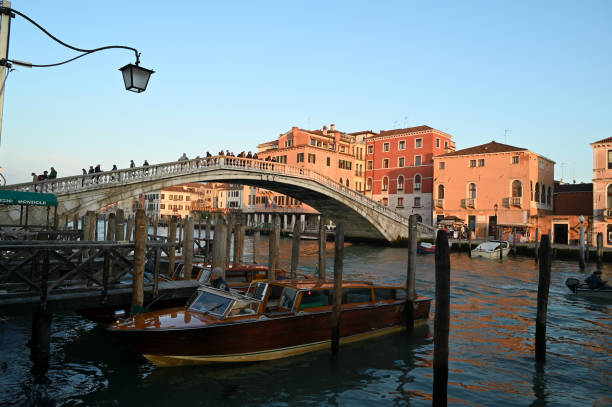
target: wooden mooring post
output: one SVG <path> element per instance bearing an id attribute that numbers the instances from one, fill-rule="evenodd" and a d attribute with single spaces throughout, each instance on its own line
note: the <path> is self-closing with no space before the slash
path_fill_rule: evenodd
<path id="1" fill-rule="evenodd" d="M 339 351 L 340 337 L 340 318 L 341 314 L 342 292 L 343 255 L 344 241 L 344 227 L 343 222 L 338 222 L 336 226 L 334 257 L 334 288 L 332 314 L 332 335 L 331 344 L 332 356 L 337 356 Z"/>
<path id="2" fill-rule="evenodd" d="M 549 235 L 542 235 L 540 247 L 539 260 L 539 277 L 537 303 L 536 328 L 535 335 L 535 357 L 537 362 L 543 363 L 546 359 L 546 337 L 547 311 L 551 273 L 551 248 Z"/>
<path id="3" fill-rule="evenodd" d="M 450 254 L 448 244 L 448 238 L 446 234 L 442 229 L 437 232 L 435 255 L 435 304 L 436 310 L 434 320 L 434 346 L 433 369 L 434 373 L 433 386 L 433 406 L 447 406 L 448 361 L 449 349 L 448 343 L 450 316 Z"/>
<path id="4" fill-rule="evenodd" d="M 225 271 L 225 269 L 229 268 L 231 257 L 232 236 L 233 237 L 232 233 L 234 232 L 235 220 L 234 216 L 230 213 L 228 215 L 228 219 L 226 231 L 226 239 L 223 247 L 225 248 L 225 256 L 224 254 L 225 263 L 223 267 Z"/>
<path id="5" fill-rule="evenodd" d="M 110 213 L 108 217 L 107 235 L 106 235 L 105 239 L 111 241 L 117 240 L 115 238 L 116 232 L 115 234 L 116 228 L 116 216 L 114 213 Z"/>
<path id="6" fill-rule="evenodd" d="M 132 305 L 131 314 L 138 313 L 143 309 L 144 295 L 144 272 L 146 260 L 145 255 L 146 251 L 147 233 L 147 221 L 145 211 L 142 209 L 138 209 L 136 213 L 135 241 L 134 256 L 133 284 Z"/>
<path id="7" fill-rule="evenodd" d="M 125 239 L 125 220 L 124 211 L 121 209 L 117 209 L 116 213 L 115 224 L 116 224 L 115 229 L 116 227 L 115 234 L 115 240 L 120 241 L 126 240 Z"/>
<path id="8" fill-rule="evenodd" d="M 51 325 L 52 315 L 47 309 L 47 297 L 50 255 L 49 250 L 45 250 L 43 254 L 39 253 L 35 254 L 33 261 L 33 272 L 38 270 L 40 258 L 42 257 L 43 262 L 40 285 L 40 299 L 39 308 L 32 318 L 32 332 L 30 344 L 30 357 L 34 364 L 33 369 L 33 373 L 38 374 L 44 374 L 48 370 L 50 357 Z"/>
<path id="9" fill-rule="evenodd" d="M 318 250 L 318 279 L 324 281 L 326 278 L 326 216 L 320 215 L 319 229 Z"/>
<path id="10" fill-rule="evenodd" d="M 226 260 L 226 254 L 227 230 L 228 228 L 225 220 L 222 216 L 218 216 L 214 231 L 214 243 L 212 249 L 212 267 L 213 269 L 217 267 L 221 268 L 223 277 L 225 278 L 226 268 L 225 270 Z"/>
<path id="11" fill-rule="evenodd" d="M 210 258 L 211 252 L 210 248 L 211 242 L 211 216 L 212 215 L 208 214 L 206 219 L 205 240 L 205 257 L 207 260 Z"/>
<path id="12" fill-rule="evenodd" d="M 193 266 L 194 240 L 194 218 L 190 215 L 185 221 L 183 245 L 183 255 L 184 267 L 183 269 L 184 279 L 187 280 L 191 279 L 191 275 Z"/>
<path id="13" fill-rule="evenodd" d="M 603 234 L 602 232 L 598 232 L 596 237 L 597 241 L 597 269 L 601 269 L 602 268 L 603 256 Z"/>
<path id="14" fill-rule="evenodd" d="M 408 254 L 407 277 L 406 287 L 407 291 L 407 298 L 405 312 L 407 330 L 411 332 L 414 328 L 415 304 L 414 302 L 416 298 L 416 265 L 417 243 L 416 215 L 410 215 L 409 220 Z"/>
<path id="15" fill-rule="evenodd" d="M 135 219 L 133 215 L 130 215 L 127 220 L 126 235 L 125 239 L 128 241 L 132 241 L 133 239 L 133 231 L 134 227 Z"/>
<path id="16" fill-rule="evenodd" d="M 233 239 L 234 243 L 233 252 L 233 267 L 236 267 L 241 264 L 242 253 L 241 240 L 241 234 L 242 220 L 239 214 L 236 218 L 234 229 L 234 235 Z"/>
<path id="17" fill-rule="evenodd" d="M 269 235 L 269 245 L 268 268 L 268 279 L 272 280 L 276 279 L 276 270 L 278 266 L 279 252 L 280 228 L 280 216 L 276 213 L 273 218 L 273 222 L 272 229 Z"/>
<path id="18" fill-rule="evenodd" d="M 291 279 L 295 279 L 297 271 L 299 260 L 300 240 L 301 229 L 300 225 L 300 221 L 297 214 L 294 219 L 292 244 L 291 265 Z"/>
<path id="19" fill-rule="evenodd" d="M 171 247 L 168 247 L 168 275 L 173 276 L 175 271 L 176 253 L 175 246 Z M 175 218 L 171 217 L 168 222 L 168 243 L 175 243 L 176 241 L 177 227 Z"/>
<path id="20" fill-rule="evenodd" d="M 467 232 L 468 230 L 468 257 L 472 258 L 471 257 L 472 237 L 472 233 L 469 227 L 468 226 Z"/>
<path id="21" fill-rule="evenodd" d="M 579 245 L 579 266 L 581 270 L 585 270 L 585 239 L 584 226 L 582 222 L 581 221 L 580 229 L 580 234 L 579 236 L 580 240 Z M 580 220 L 583 221 L 583 218 Z"/>

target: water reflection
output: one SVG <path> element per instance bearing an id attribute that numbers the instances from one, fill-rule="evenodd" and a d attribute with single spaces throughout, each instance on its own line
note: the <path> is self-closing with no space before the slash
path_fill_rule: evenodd
<path id="1" fill-rule="evenodd" d="M 330 360 L 329 352 L 323 351 L 288 359 L 245 365 L 219 365 L 156 369 L 142 357 L 126 352 L 105 341 L 104 329 L 73 315 L 54 315 L 51 364 L 46 381 L 37 383 L 29 374 L 27 339 L 30 331 L 30 319 L 23 317 L 10 317 L 8 322 L 0 324 L 0 389 L 0 405 L 27 405 L 32 400 L 42 403 L 49 401 L 62 405 L 108 406 L 113 405 L 261 405 L 270 406 L 307 405 L 326 406 L 365 405 L 414 406 L 431 404 L 433 345 L 429 328 L 412 337 L 402 333 L 344 346 L 337 361 Z M 452 254 L 451 259 L 451 319 L 448 400 L 451 405 L 611 405 L 609 372 L 612 367 L 612 346 L 609 340 L 612 326 L 610 304 L 598 299 L 571 296 L 564 283 L 567 277 L 587 278 L 590 268 L 583 272 L 572 262 L 553 262 L 548 314 L 546 365 L 539 366 L 533 361 L 538 268 L 532 259 L 506 259 L 502 262 L 470 259 L 464 254 Z M 406 250 L 355 244 L 345 247 L 345 278 L 368 279 L 386 282 L 403 282 L 406 274 Z M 417 283 L 420 294 L 434 296 L 434 256 L 420 256 L 417 260 Z M 306 274 L 314 272 L 317 262 L 317 242 L 305 241 L 301 244 L 300 265 Z M 284 238 L 281 242 L 281 266 L 289 269 L 291 241 Z M 267 263 L 267 240 L 262 237 L 257 262 Z M 327 270 L 330 277 L 333 266 L 333 243 L 327 243 Z M 246 246 L 246 260 L 252 260 L 252 245 L 248 236 Z M 603 273 L 612 275 L 608 264 Z"/>

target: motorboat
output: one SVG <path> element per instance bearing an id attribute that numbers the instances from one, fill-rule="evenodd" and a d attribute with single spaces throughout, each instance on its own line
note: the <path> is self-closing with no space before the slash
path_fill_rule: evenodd
<path id="1" fill-rule="evenodd" d="M 201 286 L 186 307 L 179 307 L 138 314 L 128 319 L 118 321 L 106 329 L 111 339 L 144 356 L 155 365 L 160 366 L 229 362 L 250 362 L 277 359 L 329 348 L 331 343 L 332 320 L 333 282 L 309 280 L 259 281 L 253 284 L 247 292 L 217 289 L 205 284 Z M 362 281 L 345 282 L 343 284 L 340 323 L 340 344 L 376 337 L 405 328 L 406 285 L 380 285 Z M 415 302 L 415 326 L 428 321 L 431 299 L 418 296 Z"/>
<path id="2" fill-rule="evenodd" d="M 420 242 L 417 246 L 417 253 L 420 254 L 431 254 L 435 253 L 436 247 L 434 244 L 426 242 Z M 451 248 L 453 243 L 449 241 L 449 248 Z"/>
<path id="3" fill-rule="evenodd" d="M 581 296 L 592 298 L 608 299 L 612 301 L 612 288 L 608 287 L 604 288 L 594 289 L 589 288 L 588 284 L 582 283 L 578 279 L 574 278 L 568 278 L 565 282 L 566 286 L 575 294 Z"/>
<path id="4" fill-rule="evenodd" d="M 509 241 L 491 240 L 480 244 L 475 248 L 471 252 L 471 258 L 480 257 L 490 259 L 499 259 L 500 255 L 500 249 L 502 252 L 502 256 L 505 257 L 508 255 L 510 248 Z"/>

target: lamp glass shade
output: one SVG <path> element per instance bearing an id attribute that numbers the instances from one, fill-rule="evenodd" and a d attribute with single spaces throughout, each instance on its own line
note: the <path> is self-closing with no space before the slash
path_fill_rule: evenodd
<path id="1" fill-rule="evenodd" d="M 138 93 L 145 91 L 151 74 L 155 72 L 155 71 L 140 67 L 139 65 L 129 64 L 119 69 L 122 73 L 126 89 L 127 90 L 132 91 Z"/>

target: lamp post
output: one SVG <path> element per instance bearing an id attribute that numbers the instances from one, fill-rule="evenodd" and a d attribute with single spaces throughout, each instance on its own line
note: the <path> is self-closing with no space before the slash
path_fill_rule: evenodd
<path id="1" fill-rule="evenodd" d="M 498 203 L 494 204 L 495 217 L 495 221 L 494 238 L 497 239 L 498 237 L 498 214 L 497 216 L 498 208 Z"/>
<path id="2" fill-rule="evenodd" d="M 138 93 L 145 92 L 150 76 L 155 71 L 138 66 L 140 63 L 140 54 L 135 48 L 124 46 L 114 45 L 101 47 L 93 49 L 83 49 L 72 46 L 60 40 L 51 34 L 36 22 L 24 14 L 16 10 L 11 8 L 11 2 L 5 0 L 0 7 L 0 67 L 0 108 L 0 136 L 1 134 L 2 114 L 3 106 L 5 83 L 8 70 L 14 65 L 24 66 L 30 68 L 47 68 L 62 65 L 73 61 L 87 55 L 100 51 L 110 49 L 126 49 L 134 52 L 136 59 L 135 64 L 129 64 L 119 69 L 122 73 L 126 89 Z M 10 33 L 10 20 L 17 15 L 19 15 L 34 25 L 52 39 L 62 45 L 75 51 L 80 52 L 77 56 L 64 61 L 50 64 L 35 64 L 8 58 L 9 41 Z"/>

